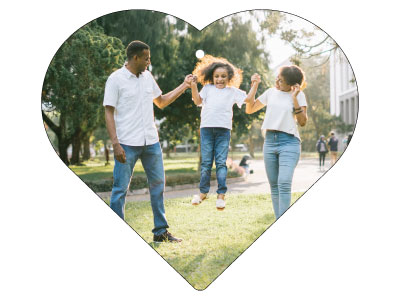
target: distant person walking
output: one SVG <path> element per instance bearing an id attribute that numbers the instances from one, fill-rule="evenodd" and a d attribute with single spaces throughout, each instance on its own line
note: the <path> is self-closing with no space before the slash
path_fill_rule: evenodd
<path id="1" fill-rule="evenodd" d="M 330 137 L 328 143 L 328 149 L 330 153 L 331 161 L 331 166 L 335 164 L 337 160 L 338 156 L 338 144 L 339 140 L 336 137 L 334 132 L 331 132 Z"/>
<path id="2" fill-rule="evenodd" d="M 328 148 L 325 140 L 325 136 L 323 135 L 322 134 L 316 145 L 317 151 L 319 154 L 319 167 L 320 171 L 325 171 L 325 161 L 326 153 L 328 152 Z"/>
<path id="3" fill-rule="evenodd" d="M 285 66 L 281 68 L 275 82 L 275 87 L 267 89 L 257 100 L 249 99 L 246 103 L 246 113 L 250 114 L 255 112 L 266 106 L 267 107 L 262 128 L 266 130 L 266 134 L 264 146 L 264 161 L 267 175 L 271 190 L 271 196 L 275 215 L 277 220 L 290 206 L 291 200 L 291 193 L 293 174 L 299 160 L 301 148 L 301 141 L 296 122 L 301 126 L 305 126 L 307 121 L 307 104 L 305 95 L 302 91 L 306 85 L 304 72 L 298 67 L 293 65 L 291 66 Z M 260 80 L 259 76 L 251 83 L 258 86 Z"/>
<path id="4" fill-rule="evenodd" d="M 174 90 L 164 95 L 152 75 L 147 69 L 150 64 L 150 46 L 140 41 L 132 41 L 127 48 L 127 63 L 110 75 L 106 83 L 104 99 L 106 126 L 113 145 L 115 162 L 113 175 L 114 179 L 110 202 L 110 206 L 123 220 L 125 212 L 125 199 L 136 162 L 140 159 L 144 168 L 149 185 L 150 199 L 153 215 L 154 226 L 153 231 L 153 242 L 179 242 L 182 240 L 174 237 L 167 231 L 168 225 L 165 214 L 164 203 L 164 194 L 165 178 L 162 153 L 157 130 L 154 121 L 153 103 L 161 109 L 170 104 L 189 88 L 192 80 L 192 75 L 186 76 L 185 81 Z"/>

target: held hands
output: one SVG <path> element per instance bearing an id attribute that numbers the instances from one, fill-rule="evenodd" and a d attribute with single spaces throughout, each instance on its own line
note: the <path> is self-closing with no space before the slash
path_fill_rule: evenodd
<path id="1" fill-rule="evenodd" d="M 191 88 L 197 87 L 197 76 L 195 76 L 193 75 L 191 83 Z"/>
<path id="2" fill-rule="evenodd" d="M 251 78 L 251 84 L 252 86 L 255 82 L 255 84 L 259 84 L 261 82 L 261 78 L 259 74 L 255 73 L 254 73 Z"/>
<path id="3" fill-rule="evenodd" d="M 194 76 L 191 74 L 190 74 L 186 76 L 184 82 L 185 88 L 190 88 L 192 83 L 193 79 Z"/>

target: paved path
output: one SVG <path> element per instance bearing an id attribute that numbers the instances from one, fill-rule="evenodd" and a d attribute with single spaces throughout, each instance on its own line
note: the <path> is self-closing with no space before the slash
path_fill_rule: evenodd
<path id="1" fill-rule="evenodd" d="M 268 183 L 263 160 L 255 160 L 251 162 L 251 167 L 254 171 L 254 173 L 249 175 L 246 179 L 241 178 L 227 179 L 228 193 L 270 193 L 270 188 Z M 295 170 L 292 188 L 292 192 L 304 192 L 318 180 L 324 173 L 320 171 L 319 172 L 318 159 L 314 158 L 307 158 L 300 160 Z M 187 185 L 174 188 L 167 187 L 164 196 L 165 199 L 185 197 L 190 197 L 194 194 L 199 192 L 197 185 Z M 146 188 L 146 195 L 143 190 L 141 194 L 128 194 L 126 200 L 129 201 L 144 201 L 149 200 L 149 195 Z M 215 193 L 217 188 L 215 180 L 210 188 L 210 194 Z M 99 196 L 103 198 L 109 198 L 110 193 L 99 193 Z M 329 169 L 330 165 L 329 158 L 326 162 L 325 170 Z M 234 162 L 238 164 L 238 160 Z"/>

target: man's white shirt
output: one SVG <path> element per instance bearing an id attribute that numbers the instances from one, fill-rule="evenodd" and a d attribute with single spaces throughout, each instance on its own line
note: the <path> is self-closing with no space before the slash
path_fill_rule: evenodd
<path id="1" fill-rule="evenodd" d="M 151 73 L 147 70 L 141 73 L 138 77 L 132 73 L 124 66 L 111 74 L 106 82 L 103 105 L 106 106 L 111 106 L 115 108 L 114 115 L 116 130 L 119 143 L 131 146 L 136 146 L 151 145 L 157 143 L 159 140 L 158 134 L 154 119 L 153 100 L 161 95 L 162 92 L 153 77 Z"/>

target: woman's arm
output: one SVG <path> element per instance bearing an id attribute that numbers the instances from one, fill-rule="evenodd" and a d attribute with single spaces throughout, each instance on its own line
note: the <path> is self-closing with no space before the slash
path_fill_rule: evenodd
<path id="1" fill-rule="evenodd" d="M 258 100 L 255 100 L 255 95 L 258 88 L 258 86 L 261 81 L 261 80 L 260 76 L 256 73 L 251 77 L 251 88 L 245 100 L 246 106 L 246 112 L 247 114 L 251 114 L 259 110 L 265 106 L 265 105 Z"/>
<path id="2" fill-rule="evenodd" d="M 259 83 L 261 82 L 261 80 L 260 76 L 256 73 L 252 75 L 251 80 L 251 88 L 245 99 L 246 104 L 247 103 L 250 102 L 254 102 L 255 100 L 255 95 L 257 91 Z"/>
<path id="3" fill-rule="evenodd" d="M 246 102 L 246 112 L 247 114 L 251 114 L 256 112 L 265 107 L 265 104 L 262 103 L 257 99 L 258 100 Z"/>
<path id="4" fill-rule="evenodd" d="M 304 126 L 306 125 L 308 119 L 307 112 L 307 107 L 305 106 L 300 107 L 300 106 L 297 99 L 297 95 L 299 94 L 300 90 L 300 85 L 296 84 L 297 85 L 292 86 L 292 96 L 295 112 L 295 117 L 299 125 L 303 127 Z"/>
<path id="5" fill-rule="evenodd" d="M 199 94 L 197 86 L 197 77 L 195 76 L 194 75 L 191 84 L 192 98 L 195 104 L 198 106 L 201 104 L 202 104 L 202 99 Z"/>

